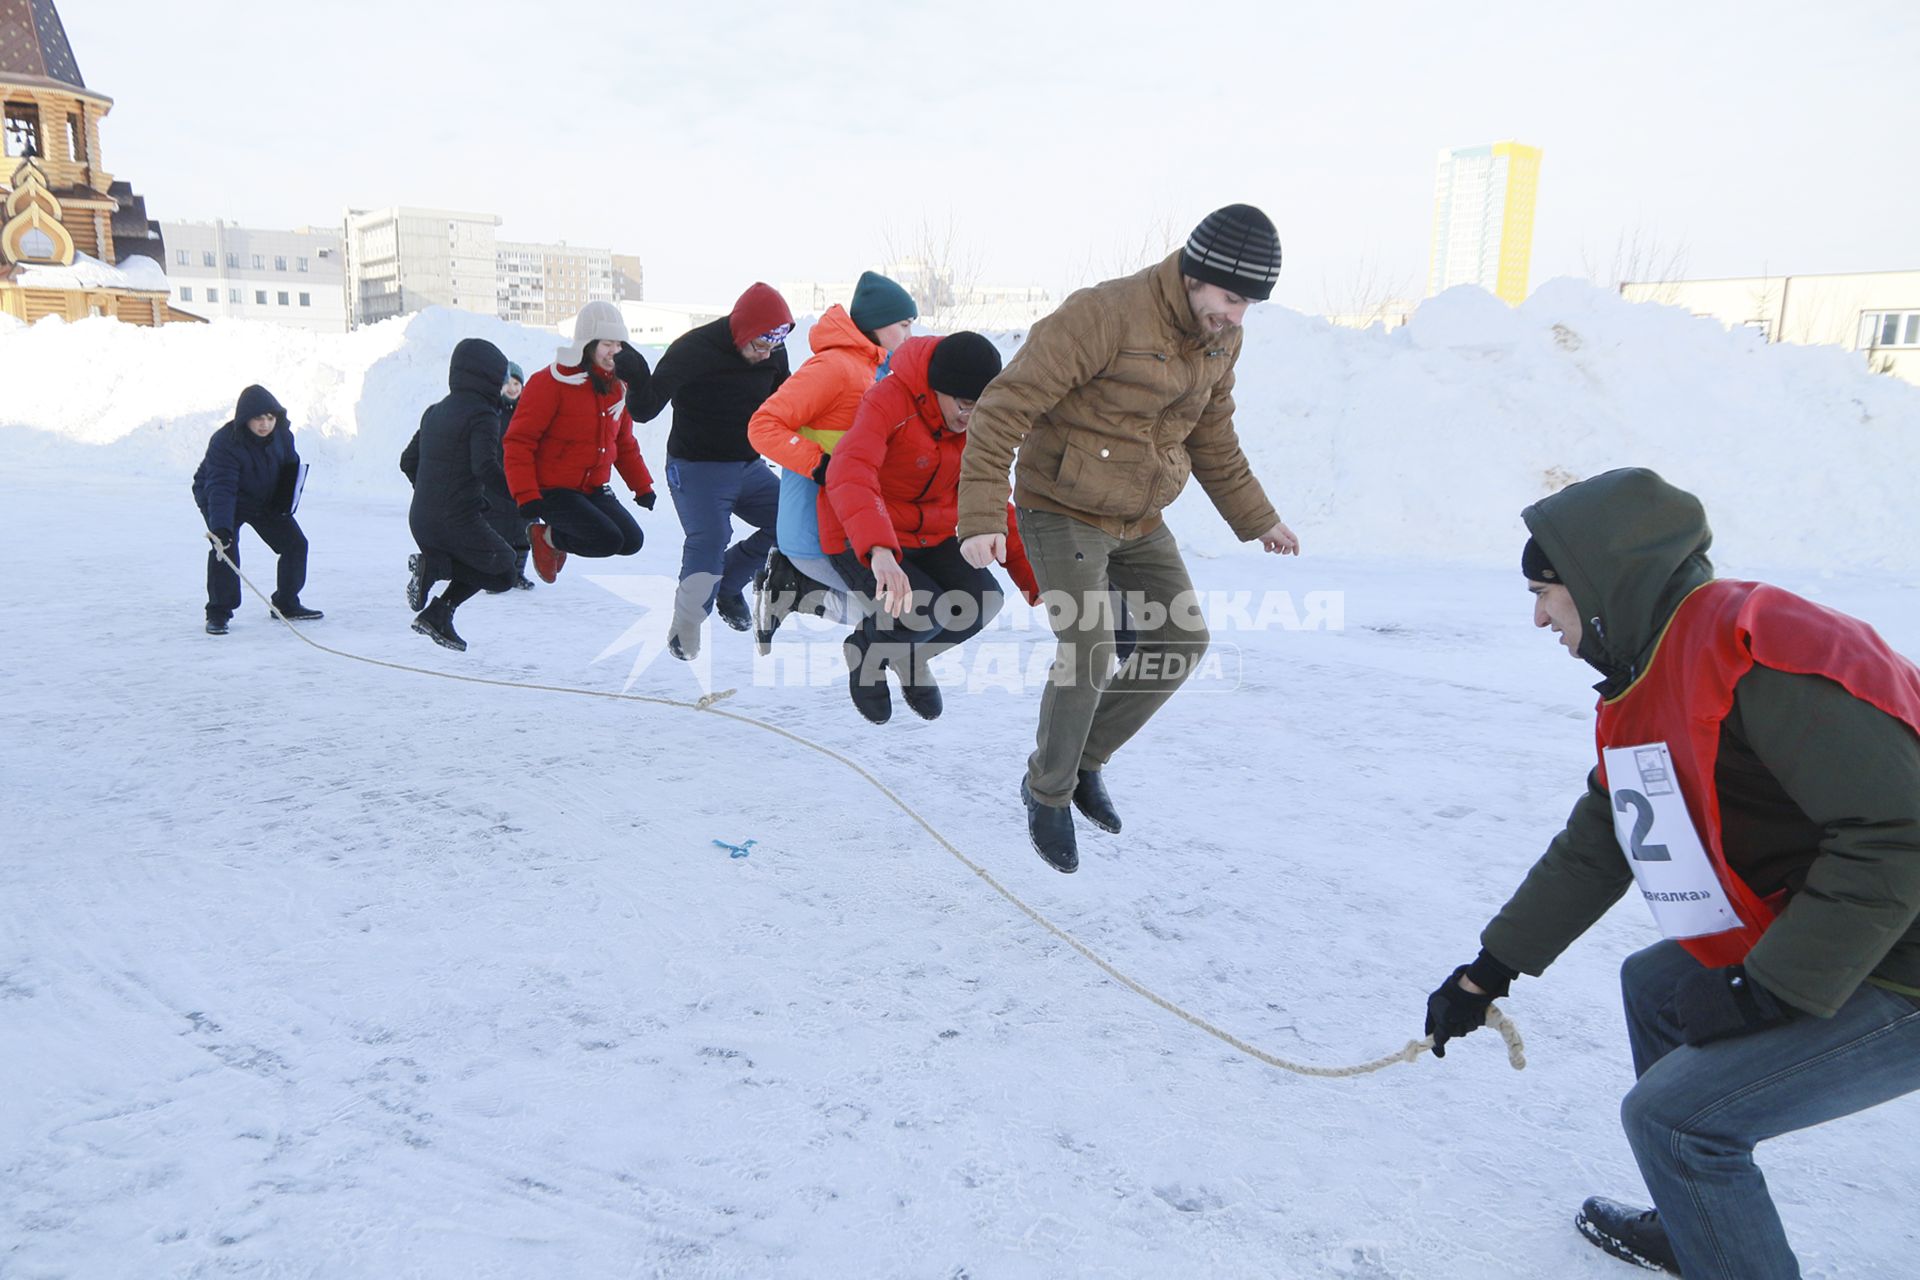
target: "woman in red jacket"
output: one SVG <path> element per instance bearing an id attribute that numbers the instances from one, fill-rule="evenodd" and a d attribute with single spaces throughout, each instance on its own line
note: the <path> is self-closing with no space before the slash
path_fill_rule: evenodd
<path id="1" fill-rule="evenodd" d="M 612 302 L 589 302 L 575 321 L 573 343 L 560 349 L 555 363 L 528 379 L 503 442 L 504 466 L 509 488 L 521 514 L 531 520 L 529 539 L 536 573 L 551 584 L 569 554 L 597 557 L 634 555 L 644 541 L 638 523 L 615 498 L 609 480 L 616 467 L 640 506 L 651 510 L 656 498 L 653 483 L 634 436 L 625 383 L 613 371 L 629 335 L 619 309 Z"/>
<path id="2" fill-rule="evenodd" d="M 942 695 L 927 665 L 933 657 L 979 633 L 1000 609 L 1003 595 L 990 572 L 966 564 L 956 539 L 959 468 L 974 403 L 1001 367 L 1000 354 L 984 336 L 966 331 L 941 338 L 912 338 L 893 350 L 890 376 L 866 393 L 849 428 L 830 454 L 820 521 L 823 550 L 852 590 L 877 604 L 846 642 L 850 695 L 858 711 L 876 724 L 891 718 L 891 698 L 884 671 L 895 673 L 908 706 L 925 720 L 941 714 Z M 1030 603 L 1038 600 L 1037 586 L 1015 537 L 1009 536 L 1008 570 Z"/>

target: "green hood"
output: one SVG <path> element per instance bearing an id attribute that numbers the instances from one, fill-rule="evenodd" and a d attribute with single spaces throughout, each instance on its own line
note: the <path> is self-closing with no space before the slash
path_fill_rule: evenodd
<path id="1" fill-rule="evenodd" d="M 1524 509 L 1522 519 L 1571 593 L 1584 625 L 1579 654 L 1606 677 L 1598 687 L 1603 696 L 1614 696 L 1639 675 L 1675 609 L 1689 593 L 1713 577 L 1707 553 L 1712 539 L 1701 502 L 1644 467 L 1610 471 L 1573 485 Z"/>

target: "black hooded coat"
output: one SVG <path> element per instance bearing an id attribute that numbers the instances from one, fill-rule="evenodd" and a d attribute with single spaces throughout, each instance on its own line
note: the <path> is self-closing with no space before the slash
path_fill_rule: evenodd
<path id="1" fill-rule="evenodd" d="M 491 342 L 466 338 L 456 346 L 449 368 L 449 394 L 424 412 L 417 438 L 418 451 L 409 524 L 423 555 L 425 575 L 429 581 L 459 580 L 488 589 L 508 588 L 516 575 L 514 551 L 490 522 L 484 493 L 505 485 L 500 452 L 499 401 L 509 361 Z"/>

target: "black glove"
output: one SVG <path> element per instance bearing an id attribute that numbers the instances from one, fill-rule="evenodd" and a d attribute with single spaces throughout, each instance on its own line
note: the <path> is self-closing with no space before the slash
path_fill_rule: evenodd
<path id="1" fill-rule="evenodd" d="M 1691 972 L 1674 989 L 1662 1013 L 1676 1024 L 1685 1044 L 1698 1045 L 1751 1032 L 1786 1021 L 1793 1012 L 1745 972 L 1743 964 Z"/>
<path id="2" fill-rule="evenodd" d="M 827 481 L 827 472 L 832 456 L 824 453 L 812 473 L 812 478 L 816 485 L 823 489 Z"/>
<path id="3" fill-rule="evenodd" d="M 519 515 L 529 520 L 539 520 L 543 518 L 544 510 L 544 504 L 542 500 L 536 499 L 531 501 L 520 503 L 517 508 Z"/>
<path id="4" fill-rule="evenodd" d="M 637 505 L 650 511 L 654 509 L 657 499 L 657 492 L 651 489 L 642 493 L 636 493 L 633 498 Z"/>
<path id="5" fill-rule="evenodd" d="M 631 387 L 647 382 L 650 377 L 650 367 L 644 356 L 629 344 L 622 341 L 614 357 L 614 370 L 617 376 Z"/>
<path id="6" fill-rule="evenodd" d="M 1488 1008 L 1494 1000 L 1505 996 L 1518 972 L 1503 964 L 1483 949 L 1473 963 L 1457 967 L 1428 999 L 1424 1033 L 1434 1038 L 1433 1052 L 1437 1058 L 1445 1058 L 1445 1043 L 1452 1038 L 1463 1036 L 1484 1025 Z M 1467 991 L 1459 982 L 1463 975 L 1482 988 L 1482 995 Z"/>
<path id="7" fill-rule="evenodd" d="M 234 542 L 235 534 L 233 530 L 228 528 L 219 528 L 211 531 L 217 540 L 221 550 L 230 550 Z"/>

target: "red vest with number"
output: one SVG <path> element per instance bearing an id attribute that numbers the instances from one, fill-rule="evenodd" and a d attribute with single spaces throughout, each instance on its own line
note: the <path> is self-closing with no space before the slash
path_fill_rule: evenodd
<path id="1" fill-rule="evenodd" d="M 1667 745 L 1688 811 L 1729 901 L 1743 923 L 1737 928 L 1681 943 L 1705 966 L 1723 966 L 1741 962 L 1785 905 L 1786 890 L 1761 898 L 1730 865 L 1722 845 L 1722 822 L 1715 776 L 1722 724 L 1733 706 L 1735 685 L 1754 665 L 1832 679 L 1854 696 L 1905 722 L 1920 735 L 1920 668 L 1897 653 L 1867 624 L 1772 586 L 1725 579 L 1707 583 L 1688 595 L 1673 615 L 1646 670 L 1625 692 L 1600 704 L 1596 732 L 1605 783 L 1604 750 L 1660 742 Z"/>

